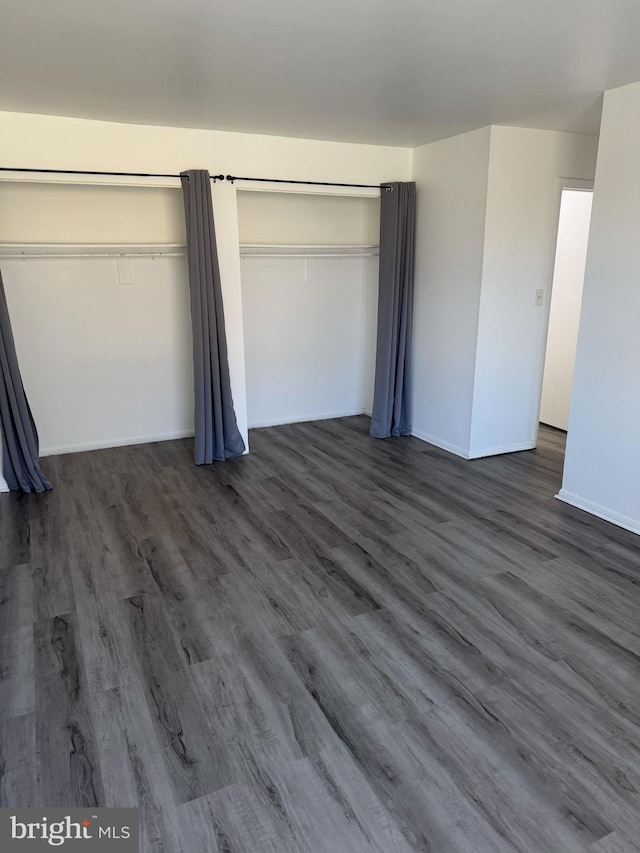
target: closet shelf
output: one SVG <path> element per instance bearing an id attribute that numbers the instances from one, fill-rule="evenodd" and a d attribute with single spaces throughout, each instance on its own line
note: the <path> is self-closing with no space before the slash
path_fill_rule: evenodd
<path id="1" fill-rule="evenodd" d="M 78 244 L 56 243 L 51 244 L 41 243 L 1 243 L 0 248 L 0 258 L 65 258 L 88 257 L 138 257 L 142 258 L 165 257 L 178 257 L 186 255 L 186 244 L 94 244 L 82 243 Z"/>
<path id="2" fill-rule="evenodd" d="M 289 258 L 293 257 L 306 258 L 336 258 L 359 257 L 374 257 L 379 255 L 379 245 L 343 245 L 259 244 L 240 244 L 240 254 L 242 258 L 265 258 L 269 257 L 280 258 Z"/>
<path id="3" fill-rule="evenodd" d="M 147 258 L 162 257 L 182 257 L 186 255 L 186 246 L 182 244 L 140 244 L 34 243 L 0 243 L 0 258 L 46 258 L 119 257 Z M 377 257 L 379 253 L 379 245 L 332 245 L 240 244 L 240 258 L 328 258 Z"/>

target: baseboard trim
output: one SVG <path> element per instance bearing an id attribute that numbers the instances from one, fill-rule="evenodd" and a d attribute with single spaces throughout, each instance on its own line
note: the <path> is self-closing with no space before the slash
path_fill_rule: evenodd
<path id="1" fill-rule="evenodd" d="M 562 488 L 555 498 L 561 501 L 616 525 L 640 536 L 640 520 L 621 514 L 610 508 L 581 497 Z"/>
<path id="2" fill-rule="evenodd" d="M 249 425 L 249 429 L 257 429 L 288 424 L 301 423 L 322 420 L 361 415 L 367 413 L 361 408 L 356 410 L 333 412 L 327 412 L 310 415 L 303 415 L 287 416 L 283 419 L 282 417 L 255 422 Z"/>
<path id="3" fill-rule="evenodd" d="M 534 449 L 536 447 L 535 443 L 527 442 L 526 444 L 518 443 L 511 445 L 507 445 L 471 451 L 469 455 L 469 459 L 474 459 L 497 455 L 530 450 Z"/>
<path id="4" fill-rule="evenodd" d="M 169 433 L 137 436 L 113 439 L 104 439 L 88 442 L 67 445 L 42 448 L 39 455 L 43 457 L 101 449 L 149 443 L 193 437 L 194 433 L 192 428 L 191 430 L 182 430 Z"/>
<path id="5" fill-rule="evenodd" d="M 6 493 L 10 491 L 9 487 L 6 481 L 0 473 L 0 493 Z"/>
<path id="6" fill-rule="evenodd" d="M 468 460 L 469 458 L 468 452 L 463 448 L 432 435 L 416 429 L 412 429 L 411 435 L 423 441 Z"/>

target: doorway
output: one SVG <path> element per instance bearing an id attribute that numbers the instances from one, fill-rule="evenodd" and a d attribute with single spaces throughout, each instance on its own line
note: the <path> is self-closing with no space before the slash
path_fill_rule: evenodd
<path id="1" fill-rule="evenodd" d="M 566 186 L 562 188 L 557 239 L 550 300 L 545 357 L 541 392 L 539 420 L 540 424 L 539 443 L 552 443 L 564 453 L 564 446 L 569 425 L 570 408 L 586 260 L 593 194 L 592 185 L 587 186 Z"/>

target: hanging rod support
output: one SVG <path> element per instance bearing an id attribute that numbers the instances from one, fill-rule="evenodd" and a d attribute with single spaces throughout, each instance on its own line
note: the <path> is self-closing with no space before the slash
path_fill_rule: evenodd
<path id="1" fill-rule="evenodd" d="M 180 178 L 180 174 L 154 173 L 145 173 L 123 172 L 75 170 L 55 169 L 43 169 L 0 167 L 0 172 L 36 173 L 41 174 L 62 174 L 75 175 L 98 176 L 137 177 L 162 178 Z M 221 174 L 217 175 L 210 175 L 211 180 L 216 181 L 225 179 L 224 175 Z"/>
<path id="2" fill-rule="evenodd" d="M 358 188 L 385 189 L 386 192 L 392 191 L 392 187 L 384 184 L 373 185 L 342 183 L 313 181 L 278 179 L 246 177 L 227 175 L 225 179 L 233 184 L 236 181 L 243 181 L 273 183 L 280 183 L 302 185 L 343 187 Z"/>

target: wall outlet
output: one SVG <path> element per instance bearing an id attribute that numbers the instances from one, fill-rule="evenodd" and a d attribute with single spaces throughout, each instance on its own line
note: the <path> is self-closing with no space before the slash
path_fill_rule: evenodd
<path id="1" fill-rule="evenodd" d="M 540 307 L 544 305 L 544 289 L 540 288 L 535 290 L 535 300 L 534 304 L 536 307 Z"/>

